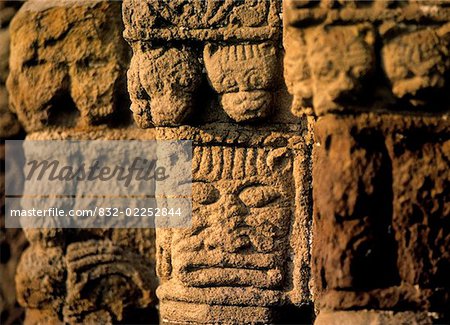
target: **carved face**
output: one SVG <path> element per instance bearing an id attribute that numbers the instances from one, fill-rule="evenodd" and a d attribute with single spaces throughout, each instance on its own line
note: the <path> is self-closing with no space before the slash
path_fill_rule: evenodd
<path id="1" fill-rule="evenodd" d="M 369 27 L 361 25 L 362 26 L 334 26 L 325 31 L 318 29 L 317 31 L 307 35 L 309 64 L 311 71 L 313 83 L 314 99 L 313 101 L 315 109 L 319 111 L 337 108 L 336 102 L 343 97 L 347 97 L 360 87 L 361 83 L 370 73 L 374 66 L 374 56 L 372 46 L 374 37 L 373 32 Z"/>
<path id="2" fill-rule="evenodd" d="M 221 96 L 221 104 L 228 115 L 236 121 L 244 121 L 266 116 L 270 111 L 272 97 L 270 92 L 275 86 L 275 82 L 273 76 L 277 76 L 277 59 L 275 47 L 268 43 L 260 44 L 244 44 L 225 46 L 221 46 L 209 44 L 205 47 L 204 56 L 205 65 L 211 85 Z"/>
<path id="3" fill-rule="evenodd" d="M 190 113 L 194 105 L 194 94 L 201 83 L 201 68 L 193 50 L 185 46 L 177 48 L 152 48 L 144 44 L 135 44 L 133 49 L 134 53 L 128 73 L 128 83 L 134 117 L 140 127 L 149 127 L 151 122 L 156 125 L 178 125 Z"/>
<path id="4" fill-rule="evenodd" d="M 445 84 L 445 75 L 449 68 L 450 64 L 450 60 L 448 60 L 448 46 L 443 39 L 438 36 L 436 31 L 431 29 L 425 29 L 419 31 L 403 34 L 391 40 L 383 46 L 382 53 L 383 64 L 387 77 L 391 80 L 393 94 L 400 98 L 405 97 L 411 99 L 413 103 L 421 104 L 421 95 L 426 95 L 427 90 L 437 89 L 442 88 Z"/>
<path id="5" fill-rule="evenodd" d="M 304 36 L 289 29 L 284 34 L 285 53 L 284 60 L 284 75 L 287 88 L 289 92 L 293 95 L 292 112 L 296 115 L 312 115 L 312 105 L 311 100 L 313 96 L 312 91 L 311 73 L 307 58 L 307 45 L 304 39 Z"/>
<path id="6" fill-rule="evenodd" d="M 209 80 L 217 92 L 222 93 L 270 89 L 273 85 L 273 75 L 276 71 L 276 53 L 275 48 L 268 43 L 260 44 L 242 44 L 225 46 L 221 46 L 213 44 L 208 44 L 205 48 L 204 54 L 205 64 L 208 74 Z"/>
<path id="7" fill-rule="evenodd" d="M 292 165 L 288 151 L 278 149 L 268 153 L 264 149 L 230 148 L 215 147 L 201 149 L 201 164 L 199 172 L 195 173 L 196 181 L 193 186 L 193 228 L 178 231 L 174 234 L 172 251 L 175 271 L 178 278 L 186 284 L 191 286 L 206 285 L 252 285 L 257 287 L 270 288 L 280 287 L 283 277 L 283 267 L 288 243 L 287 238 L 292 220 L 294 205 L 294 193 L 292 175 Z M 225 162 L 230 159 L 229 164 Z"/>

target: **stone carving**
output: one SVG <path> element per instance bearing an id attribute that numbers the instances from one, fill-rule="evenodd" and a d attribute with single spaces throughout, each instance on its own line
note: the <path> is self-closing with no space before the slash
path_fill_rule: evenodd
<path id="1" fill-rule="evenodd" d="M 227 114 L 233 119 L 238 122 L 254 120 L 268 116 L 273 106 L 272 99 L 272 91 L 276 86 L 276 81 L 273 79 L 279 69 L 276 50 L 275 46 L 269 43 L 260 43 L 258 44 L 243 44 L 224 46 L 213 44 L 206 44 L 204 52 L 204 58 L 206 70 L 210 81 L 213 87 L 221 96 L 221 105 Z"/>
<path id="2" fill-rule="evenodd" d="M 70 244 L 67 248 L 66 260 L 67 266 L 67 281 L 69 289 L 63 313 L 66 321 L 70 323 L 91 322 L 105 322 L 112 323 L 116 320 L 123 321 L 123 312 L 127 307 L 146 308 L 152 300 L 152 278 L 154 277 L 147 261 L 137 254 L 114 244 L 107 240 L 92 240 L 84 242 Z"/>
<path id="3" fill-rule="evenodd" d="M 29 324 L 42 323 L 96 323 L 109 324 L 121 322 L 128 323 L 149 323 L 154 322 L 152 311 L 154 307 L 156 283 L 154 247 L 155 229 L 133 228 L 122 229 L 116 228 L 97 228 L 93 229 L 57 228 L 61 224 L 68 226 L 82 226 L 86 223 L 92 225 L 92 217 L 76 218 L 79 223 L 70 223 L 74 218 L 42 218 L 20 218 L 23 226 L 32 225 L 24 230 L 30 245 L 22 257 L 16 276 L 17 290 L 20 304 L 27 308 L 25 323 Z M 136 137 L 132 132 L 114 131 L 98 126 L 96 131 L 88 133 L 81 130 L 68 132 L 53 129 L 27 135 L 27 139 L 54 140 L 71 138 L 80 140 L 109 139 Z M 93 198 L 65 200 L 50 195 L 47 201 L 52 207 L 71 209 L 83 209 L 94 206 L 111 206 L 111 201 L 120 206 L 124 201 L 118 198 L 112 201 L 105 198 L 97 199 Z M 58 150 L 52 150 L 51 155 L 61 163 L 73 164 L 76 151 L 71 147 Z M 42 183 L 25 183 L 25 193 L 46 193 Z M 32 198 L 27 197 L 21 201 L 23 208 L 30 208 L 46 199 L 42 197 Z M 45 157 L 45 150 L 37 152 L 25 147 L 28 157 L 39 158 Z M 93 218 L 104 227 L 110 224 L 106 215 L 98 215 Z M 73 193 L 80 196 L 80 192 L 65 192 L 56 183 L 52 189 L 58 193 Z M 71 188 L 66 182 L 63 189 L 67 190 Z M 114 186 L 111 190 L 112 196 L 116 194 Z M 87 188 L 83 193 L 88 193 L 91 188 Z M 131 151 L 133 143 L 139 145 L 137 141 L 130 144 Z M 88 153 L 86 148 L 83 154 Z M 130 202 L 127 207 L 132 206 Z"/>
<path id="4" fill-rule="evenodd" d="M 420 29 L 415 26 L 405 26 L 402 28 L 395 28 L 396 22 L 387 22 L 382 28 L 384 44 L 381 52 L 384 70 L 392 85 L 392 92 L 396 97 L 409 100 L 415 106 L 424 105 L 429 98 L 433 98 L 437 95 L 439 100 L 442 100 L 439 95 L 446 86 L 446 76 L 450 70 L 450 57 L 448 53 L 450 45 L 450 23 L 438 28 L 434 28 L 430 26 Z"/>
<path id="5" fill-rule="evenodd" d="M 65 270 L 62 247 L 57 247 L 43 248 L 42 245 L 36 244 L 27 249 L 23 254 L 17 270 L 16 281 L 18 300 L 21 305 L 28 308 L 27 313 L 27 322 L 34 323 L 41 321 L 46 321 L 52 323 L 58 323 L 58 313 L 60 312 L 63 302 L 63 297 Z"/>
<path id="6" fill-rule="evenodd" d="M 314 107 L 316 114 L 321 115 L 328 112 L 343 111 L 345 100 L 355 98 L 363 83 L 373 73 L 375 57 L 373 49 L 375 38 L 373 29 L 370 25 L 360 24 L 353 26 L 316 27 L 298 36 L 291 35 L 285 40 L 287 51 L 285 62 L 285 69 L 288 88 L 294 96 L 292 110 L 298 114 L 312 114 L 311 107 Z M 291 39 L 295 44 L 290 44 Z"/>
<path id="7" fill-rule="evenodd" d="M 308 216 L 300 215 L 295 202 L 296 192 L 293 172 L 299 158 L 295 150 L 285 148 L 257 148 L 253 147 L 235 148 L 216 146 L 199 146 L 194 149 L 193 176 L 193 214 L 192 227 L 185 229 L 157 229 L 157 271 L 162 283 L 157 291 L 163 321 L 176 322 L 227 322 L 231 319 L 238 322 L 270 322 L 275 320 L 277 308 L 290 302 L 300 304 L 305 302 L 305 296 L 298 284 L 307 282 L 305 275 L 298 278 L 307 239 L 300 227 L 299 220 L 306 220 Z M 289 234 L 298 231 L 298 237 L 290 239 Z"/>
<path id="8" fill-rule="evenodd" d="M 387 1 L 375 1 L 367 2 L 363 1 L 329 0 L 284 0 L 284 6 L 285 20 L 288 25 L 297 26 L 313 23 L 324 23 L 328 24 L 351 23 L 357 21 L 378 22 L 382 21 L 395 20 L 399 22 L 420 22 L 421 19 L 429 19 L 430 21 L 445 22 L 448 20 L 449 6 L 448 1 L 418 0 L 406 0 L 401 2 L 389 0 Z"/>
<path id="9" fill-rule="evenodd" d="M 278 37 L 280 21 L 278 15 L 280 11 L 277 1 L 231 1 L 227 0 L 189 1 L 140 1 L 128 0 L 123 3 L 123 16 L 126 29 L 124 35 L 133 49 L 133 57 L 128 76 L 129 89 L 132 101 L 131 107 L 138 125 L 144 128 L 154 125 L 180 125 L 190 115 L 195 104 L 194 98 L 201 96 L 199 89 L 203 79 L 202 71 L 204 63 L 209 81 L 221 98 L 221 105 L 230 118 L 238 122 L 250 121 L 267 117 L 272 109 L 272 94 L 278 87 L 277 72 L 279 68 L 277 48 L 273 42 Z"/>
<path id="10" fill-rule="evenodd" d="M 127 62 L 127 48 L 121 37 L 120 3 L 99 1 L 83 2 L 66 2 L 50 1 L 42 2 L 33 0 L 26 3 L 15 17 L 10 25 L 11 39 L 11 54 L 10 67 L 11 71 L 7 84 L 9 90 L 11 107 L 17 114 L 27 131 L 41 130 L 44 126 L 58 125 L 71 126 L 105 123 L 119 116 L 121 97 L 125 88 L 125 78 L 124 73 Z"/>
<path id="11" fill-rule="evenodd" d="M 123 8 L 123 16 L 126 29 L 124 35 L 126 39 L 135 40 L 145 40 L 149 41 L 157 39 L 170 41 L 183 39 L 212 40 L 227 40 L 231 39 L 252 40 L 265 40 L 278 35 L 280 24 L 280 2 L 275 0 L 264 1 L 254 0 L 237 1 L 225 0 L 201 0 L 185 1 L 147 0 L 143 1 L 135 0 L 125 0 Z"/>
<path id="12" fill-rule="evenodd" d="M 146 248 L 142 251 L 134 244 L 133 236 L 138 236 L 137 232 L 121 229 L 112 231 L 109 236 L 106 231 L 96 230 L 91 232 L 54 229 L 35 230 L 29 229 L 25 231 L 32 245 L 25 252 L 20 262 L 16 277 L 18 299 L 20 303 L 28 308 L 26 322 L 30 323 L 43 322 L 59 323 L 63 321 L 69 323 L 91 322 L 112 323 L 124 320 L 125 313 L 131 309 L 148 308 L 153 301 L 154 274 L 152 270 L 150 245 L 144 242 L 152 240 L 152 230 L 138 230 L 148 238 L 141 236 L 139 245 Z M 72 236 L 81 240 L 71 242 L 64 239 Z M 103 239 L 93 239 L 98 237 Z"/>
<path id="13" fill-rule="evenodd" d="M 4 139 L 13 137 L 18 135 L 21 130 L 21 127 L 13 113 L 9 110 L 8 95 L 5 84 L 9 71 L 9 58 L 10 36 L 8 28 L 10 21 L 20 6 L 20 2 L 7 4 L 3 1 L 0 5 L 0 138 Z"/>
<path id="14" fill-rule="evenodd" d="M 161 125 L 180 124 L 193 110 L 196 94 L 201 82 L 201 67 L 191 48 L 184 46 L 167 48 L 163 46 L 152 48 L 146 43 L 133 43 L 133 56 L 128 73 L 128 87 L 132 101 L 131 108 L 136 122 L 140 128 L 149 128 L 152 124 Z"/>
<path id="15" fill-rule="evenodd" d="M 449 272 L 450 257 L 446 250 L 450 236 L 444 224 L 450 215 L 449 198 L 445 190 L 450 182 L 449 164 L 446 153 L 449 145 L 449 127 L 445 119 L 380 115 L 362 115 L 358 117 L 338 117 L 330 115 L 319 120 L 315 127 L 317 145 L 314 150 L 313 186 L 314 190 L 313 259 L 312 265 L 316 287 L 316 303 L 323 311 L 358 309 L 408 310 L 417 312 L 418 322 L 422 311 L 435 313 L 433 317 L 444 320 L 448 297 L 444 294 L 449 290 L 448 280 L 441 275 Z M 346 316 L 356 319 L 365 315 L 351 313 Z M 323 251 L 329 252 L 325 257 Z"/>
<path id="16" fill-rule="evenodd" d="M 292 110 L 295 115 L 320 115 L 345 111 L 360 111 L 388 109 L 399 110 L 399 106 L 407 109 L 436 110 L 449 110 L 448 105 L 444 104 L 429 106 L 439 98 L 441 102 L 448 103 L 449 84 L 445 80 L 449 70 L 448 48 L 449 44 L 449 25 L 450 9 L 446 2 L 431 2 L 409 1 L 400 2 L 378 1 L 307 1 L 285 0 L 285 21 L 284 44 L 286 49 L 285 62 L 285 78 L 290 93 L 294 96 Z M 382 46 L 379 53 L 375 42 L 381 39 Z"/>

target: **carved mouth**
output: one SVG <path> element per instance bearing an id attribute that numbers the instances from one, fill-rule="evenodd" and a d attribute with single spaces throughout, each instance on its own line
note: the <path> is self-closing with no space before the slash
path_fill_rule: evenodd
<path id="1" fill-rule="evenodd" d="M 270 92 L 258 90 L 258 91 L 245 91 L 224 94 L 221 101 L 223 108 L 230 117 L 239 122 L 242 121 L 248 121 L 253 120 L 267 116 L 270 112 L 272 99 L 272 95 Z"/>

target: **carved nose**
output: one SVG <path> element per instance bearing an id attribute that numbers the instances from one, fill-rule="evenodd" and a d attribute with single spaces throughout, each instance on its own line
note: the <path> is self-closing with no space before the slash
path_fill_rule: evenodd
<path id="1" fill-rule="evenodd" d="M 239 216 L 243 216 L 247 214 L 248 214 L 248 209 L 239 198 L 233 197 L 235 196 L 232 196 L 228 197 L 225 204 L 224 205 L 224 211 L 227 217 Z"/>

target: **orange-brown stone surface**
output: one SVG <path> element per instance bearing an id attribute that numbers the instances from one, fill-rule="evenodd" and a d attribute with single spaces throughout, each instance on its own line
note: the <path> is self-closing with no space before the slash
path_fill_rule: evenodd
<path id="1" fill-rule="evenodd" d="M 160 323 L 229 324 L 265 323 L 368 324 L 425 324 L 449 322 L 450 218 L 450 5 L 449 1 L 265 0 L 126 0 L 122 2 L 94 0 L 28 0 L 22 5 L 9 1 L 0 2 L 0 128 L 2 141 L 21 137 L 21 124 L 28 140 L 192 140 L 192 219 L 188 227 L 147 229 L 4 229 L 3 215 L 1 227 L 0 301 L 1 323 L 64 324 Z M 4 176 L 2 172 L 2 215 L 4 210 Z"/>

